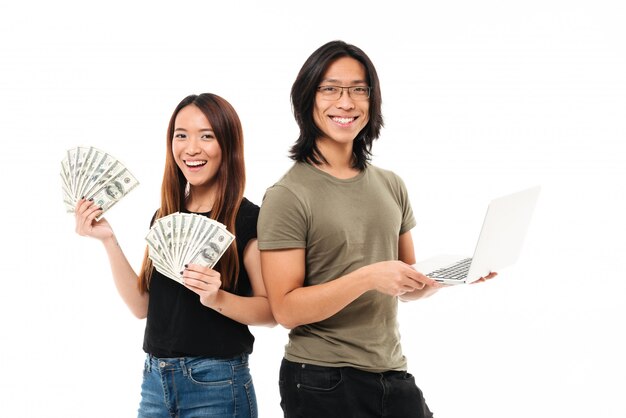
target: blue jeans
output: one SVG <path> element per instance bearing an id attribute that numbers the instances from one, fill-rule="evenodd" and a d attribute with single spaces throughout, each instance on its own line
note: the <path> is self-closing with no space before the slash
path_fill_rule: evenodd
<path id="1" fill-rule="evenodd" d="M 379 373 L 367 372 L 348 367 L 324 367 L 308 364 L 291 362 L 283 359 L 279 376 L 279 385 L 281 397 L 281 406 L 286 418 L 433 418 L 432 413 L 427 406 L 421 391 L 416 385 L 413 376 L 405 371 L 390 371 Z"/>
<path id="2" fill-rule="evenodd" d="M 166 358 L 157 358 L 148 354 L 145 363 L 140 404 L 138 414 L 138 418 L 194 418 L 201 417 L 224 418 L 258 418 L 256 397 L 248 365 L 248 355 L 243 355 L 230 359 L 216 359 L 200 357 Z"/>

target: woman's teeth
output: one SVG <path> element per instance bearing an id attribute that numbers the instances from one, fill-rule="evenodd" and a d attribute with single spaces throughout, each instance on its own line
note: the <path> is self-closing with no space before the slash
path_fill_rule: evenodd
<path id="1" fill-rule="evenodd" d="M 196 167 L 201 166 L 207 163 L 205 162 L 207 161 L 185 161 L 186 165 L 192 167 Z"/>

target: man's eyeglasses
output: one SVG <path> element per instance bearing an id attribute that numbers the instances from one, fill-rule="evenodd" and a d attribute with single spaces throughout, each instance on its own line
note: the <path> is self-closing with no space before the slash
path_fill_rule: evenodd
<path id="1" fill-rule="evenodd" d="M 369 99 L 371 87 L 367 86 L 352 86 L 348 87 L 328 85 L 317 86 L 317 90 L 320 94 L 324 100 L 337 100 L 341 98 L 344 89 L 348 91 L 348 96 L 354 100 L 365 100 Z"/>

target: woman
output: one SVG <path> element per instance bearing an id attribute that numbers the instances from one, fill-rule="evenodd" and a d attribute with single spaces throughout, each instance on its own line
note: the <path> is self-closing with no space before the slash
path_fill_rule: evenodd
<path id="1" fill-rule="evenodd" d="M 139 275 L 134 272 L 119 245 L 110 224 L 104 219 L 94 221 L 102 210 L 89 200 L 81 199 L 76 206 L 76 232 L 80 235 L 94 237 L 102 242 L 108 255 L 115 284 L 124 301 L 137 318 L 147 318 L 143 348 L 147 354 L 138 416 L 142 418 L 216 416 L 241 417 L 257 417 L 256 397 L 248 366 L 248 356 L 252 351 L 254 339 L 247 325 L 274 325 L 261 274 L 260 257 L 256 239 L 256 226 L 259 208 L 244 197 L 245 175 L 242 128 L 237 113 L 227 101 L 217 95 L 205 93 L 186 97 L 178 104 L 171 117 L 167 133 L 165 170 L 161 190 L 161 205 L 152 220 L 177 212 L 196 213 L 221 221 L 236 238 L 213 269 L 190 263 L 183 272 L 183 285 L 164 276 L 153 267 L 147 249 Z"/>

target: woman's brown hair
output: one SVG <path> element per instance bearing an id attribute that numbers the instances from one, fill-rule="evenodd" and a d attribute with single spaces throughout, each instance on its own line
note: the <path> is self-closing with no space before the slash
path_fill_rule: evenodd
<path id="1" fill-rule="evenodd" d="M 175 109 L 170 120 L 167 133 L 165 169 L 161 189 L 161 205 L 154 219 L 160 218 L 176 212 L 185 211 L 185 202 L 191 192 L 186 179 L 173 158 L 172 145 L 176 118 L 180 110 L 187 106 L 196 106 L 207 118 L 214 132 L 222 152 L 222 160 L 216 176 L 217 189 L 216 198 L 211 211 L 210 217 L 224 224 L 231 233 L 235 234 L 235 220 L 242 199 L 245 186 L 245 172 L 242 125 L 238 116 L 231 104 L 221 97 L 210 93 L 205 93 L 198 95 L 191 95 L 182 100 Z M 239 271 L 239 259 L 235 240 L 213 268 L 221 273 L 222 288 L 235 290 Z M 138 286 L 142 292 L 148 291 L 153 268 L 147 248 L 139 275 Z"/>

